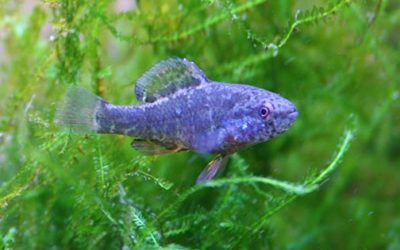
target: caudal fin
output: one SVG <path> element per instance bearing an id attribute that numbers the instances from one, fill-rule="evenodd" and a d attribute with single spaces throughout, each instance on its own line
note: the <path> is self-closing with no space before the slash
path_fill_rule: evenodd
<path id="1" fill-rule="evenodd" d="M 85 89 L 78 87 L 71 87 L 67 92 L 64 100 L 58 108 L 56 115 L 56 125 L 67 128 L 71 131 L 80 133 L 91 132 L 95 132 L 98 130 L 96 122 L 96 113 L 100 110 L 101 106 L 102 99 L 90 92 Z"/>

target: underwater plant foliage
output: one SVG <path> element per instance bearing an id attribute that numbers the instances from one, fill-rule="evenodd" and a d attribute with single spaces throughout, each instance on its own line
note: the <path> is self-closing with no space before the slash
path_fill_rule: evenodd
<path id="1" fill-rule="evenodd" d="M 83 0 L 0 1 L 0 249 L 384 249 L 400 249 L 400 188 L 400 133 L 399 44 L 400 4 L 394 0 L 269 1 L 265 0 L 139 1 Z M 77 134 L 61 130 L 54 124 L 57 107 L 71 85 L 83 87 L 114 103 L 124 105 L 135 103 L 134 89 L 136 80 L 154 64 L 169 57 L 181 57 L 196 62 L 211 80 L 249 84 L 278 93 L 292 101 L 298 108 L 299 116 L 292 128 L 275 139 L 240 151 L 232 156 L 222 174 L 214 180 L 195 186 L 196 177 L 213 156 L 187 152 L 158 156 L 145 156 L 132 149 L 130 137 L 90 134 Z"/>

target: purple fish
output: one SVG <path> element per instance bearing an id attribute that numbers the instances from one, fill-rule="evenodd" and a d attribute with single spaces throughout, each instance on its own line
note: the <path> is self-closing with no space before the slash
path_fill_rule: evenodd
<path id="1" fill-rule="evenodd" d="M 212 179 L 224 165 L 229 155 L 245 147 L 266 141 L 286 131 L 296 119 L 298 114 L 296 108 L 291 102 L 277 94 L 266 90 L 247 85 L 225 83 L 209 80 L 196 64 L 185 59 L 174 58 L 162 61 L 151 68 L 137 81 L 135 92 L 137 98 L 142 104 L 124 106 L 111 104 L 104 100 L 81 88 L 74 87 L 68 91 L 66 97 L 57 114 L 56 123 L 77 132 L 92 132 L 110 134 L 120 134 L 133 137 L 132 147 L 146 154 L 162 154 L 190 150 L 202 153 L 217 154 L 217 158 L 210 162 L 197 179 L 197 184 Z"/>

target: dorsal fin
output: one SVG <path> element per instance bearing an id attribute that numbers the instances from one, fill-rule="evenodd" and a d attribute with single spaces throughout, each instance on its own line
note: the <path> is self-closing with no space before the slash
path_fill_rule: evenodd
<path id="1" fill-rule="evenodd" d="M 138 80 L 136 85 L 135 92 L 137 99 L 144 102 L 153 102 L 162 97 L 164 97 L 173 93 L 180 89 L 186 88 L 199 85 L 204 82 L 208 81 L 204 73 L 199 69 L 197 65 L 187 59 L 171 58 L 162 61 L 153 66 L 153 67 L 142 75 Z"/>

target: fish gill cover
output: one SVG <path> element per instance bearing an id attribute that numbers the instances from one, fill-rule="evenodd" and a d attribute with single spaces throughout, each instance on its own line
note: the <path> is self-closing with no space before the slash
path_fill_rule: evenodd
<path id="1" fill-rule="evenodd" d="M 400 222 L 398 197 L 400 129 L 398 41 L 399 3 L 394 0 L 362 1 L 350 0 L 318 1 L 215 0 L 207 1 L 96 1 L 46 0 L 42 1 L 0 1 L 0 249 L 237 249 L 359 249 L 400 248 Z M 194 186 L 195 178 L 212 157 L 188 152 L 154 157 L 144 156 L 130 147 L 131 140 L 125 137 L 91 134 L 79 135 L 59 130 L 54 122 L 58 115 L 56 111 L 68 90 L 75 86 L 84 87 L 105 100 L 122 105 L 135 103 L 135 82 L 150 67 L 161 60 L 173 57 L 187 58 L 197 64 L 212 80 L 250 84 L 285 96 L 296 105 L 301 114 L 291 129 L 276 139 L 233 154 L 220 178 Z M 75 104 L 83 106 L 96 103 L 94 95 L 87 93 Z M 77 129 L 86 130 L 91 124 L 84 112 Z"/>

